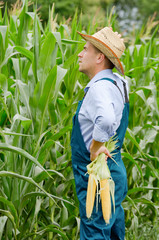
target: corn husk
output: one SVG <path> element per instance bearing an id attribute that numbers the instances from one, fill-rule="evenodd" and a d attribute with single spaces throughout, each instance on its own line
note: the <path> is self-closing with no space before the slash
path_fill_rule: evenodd
<path id="1" fill-rule="evenodd" d="M 107 184 L 109 184 L 110 194 L 112 200 L 114 213 L 115 211 L 115 200 L 114 198 L 115 184 L 111 176 L 109 168 L 105 159 L 105 155 L 104 153 L 100 153 L 97 158 L 89 164 L 87 166 L 87 173 L 92 175 L 96 183 L 97 188 L 97 192 L 96 197 L 97 197 L 96 202 L 96 211 L 98 211 L 98 197 L 102 189 L 99 189 L 99 186 L 100 180 L 107 179 Z M 105 143 L 106 148 L 108 149 L 111 155 L 111 159 L 117 164 L 113 157 L 116 154 L 112 152 L 117 148 L 116 146 L 117 140 L 115 140 L 115 137 L 111 137 L 108 142 Z M 109 223 L 109 219 L 108 221 L 105 223 Z"/>

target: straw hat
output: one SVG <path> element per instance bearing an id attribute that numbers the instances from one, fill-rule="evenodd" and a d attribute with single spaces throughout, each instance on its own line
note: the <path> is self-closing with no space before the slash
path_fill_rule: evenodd
<path id="1" fill-rule="evenodd" d="M 78 32 L 81 36 L 83 38 L 87 41 L 88 41 L 101 51 L 114 65 L 119 72 L 123 75 L 124 75 L 124 70 L 122 65 L 120 61 L 120 58 L 125 49 L 125 46 L 123 42 L 119 36 L 115 33 L 108 27 L 105 27 L 93 35 L 89 35 Z"/>

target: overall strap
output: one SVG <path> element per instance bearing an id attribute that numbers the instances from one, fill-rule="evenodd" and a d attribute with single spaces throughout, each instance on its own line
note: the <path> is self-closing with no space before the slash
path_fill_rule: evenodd
<path id="1" fill-rule="evenodd" d="M 125 103 L 129 103 L 128 93 L 127 92 L 126 83 L 122 80 L 124 91 L 125 99 Z"/>
<path id="2" fill-rule="evenodd" d="M 124 103 L 128 103 L 129 101 L 126 87 L 126 83 L 122 80 L 121 80 L 123 84 L 124 92 L 125 97 L 123 95 L 121 90 L 117 84 L 118 83 L 114 80 L 109 78 L 103 78 L 98 80 L 95 82 L 102 80 L 107 80 L 111 82 L 117 87 L 121 94 L 123 99 Z M 125 102 L 124 99 L 124 97 L 125 98 Z"/>

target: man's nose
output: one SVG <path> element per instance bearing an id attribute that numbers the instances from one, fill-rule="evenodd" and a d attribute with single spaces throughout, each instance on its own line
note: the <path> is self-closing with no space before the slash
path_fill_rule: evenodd
<path id="1" fill-rule="evenodd" d="M 78 55 L 78 57 L 82 57 L 82 50 Z"/>

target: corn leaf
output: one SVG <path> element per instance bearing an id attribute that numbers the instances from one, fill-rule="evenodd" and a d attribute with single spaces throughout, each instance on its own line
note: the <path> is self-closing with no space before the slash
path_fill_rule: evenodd
<path id="1" fill-rule="evenodd" d="M 55 46 L 56 40 L 53 34 L 50 31 L 46 37 L 41 49 L 40 54 L 38 59 L 37 74 L 39 80 L 41 84 L 41 93 L 43 90 L 44 84 L 49 72 L 51 63 L 51 56 Z"/>
<path id="2" fill-rule="evenodd" d="M 8 218 L 7 216 L 1 216 L 0 219 L 0 240 L 2 239 L 2 237 L 5 226 L 6 223 Z"/>
<path id="3" fill-rule="evenodd" d="M 22 180 L 24 180 L 29 183 L 32 184 L 39 189 L 52 200 L 56 203 L 55 201 L 49 193 L 47 192 L 38 184 L 30 177 L 25 177 L 27 176 L 20 175 L 16 173 L 7 171 L 1 171 L 0 173 L 0 177 L 5 177 L 5 176 L 9 177 L 18 178 Z"/>
<path id="4" fill-rule="evenodd" d="M 20 148 L 12 146 L 8 144 L 4 143 L 0 143 L 0 149 L 8 151 L 14 152 L 23 156 L 28 159 L 34 163 L 38 166 L 44 171 L 48 174 L 49 177 L 51 175 L 48 173 L 47 172 L 36 159 L 37 158 L 35 158 L 24 150 Z"/>
<path id="5" fill-rule="evenodd" d="M 2 202 L 7 205 L 10 209 L 11 213 L 15 220 L 16 225 L 18 225 L 18 215 L 16 210 L 12 202 L 3 197 L 0 196 L 0 202 Z"/>
<path id="6" fill-rule="evenodd" d="M 4 215 L 10 220 L 13 225 L 15 233 L 14 236 L 15 234 L 15 239 L 17 239 L 16 235 L 17 231 L 16 226 L 13 215 L 9 212 L 10 211 L 0 209 L 0 213 L 3 215 Z"/>
<path id="7" fill-rule="evenodd" d="M 29 50 L 26 49 L 26 48 L 19 46 L 15 46 L 15 50 L 23 55 L 27 58 L 32 62 L 33 62 L 33 57 L 34 57 L 33 53 Z"/>

